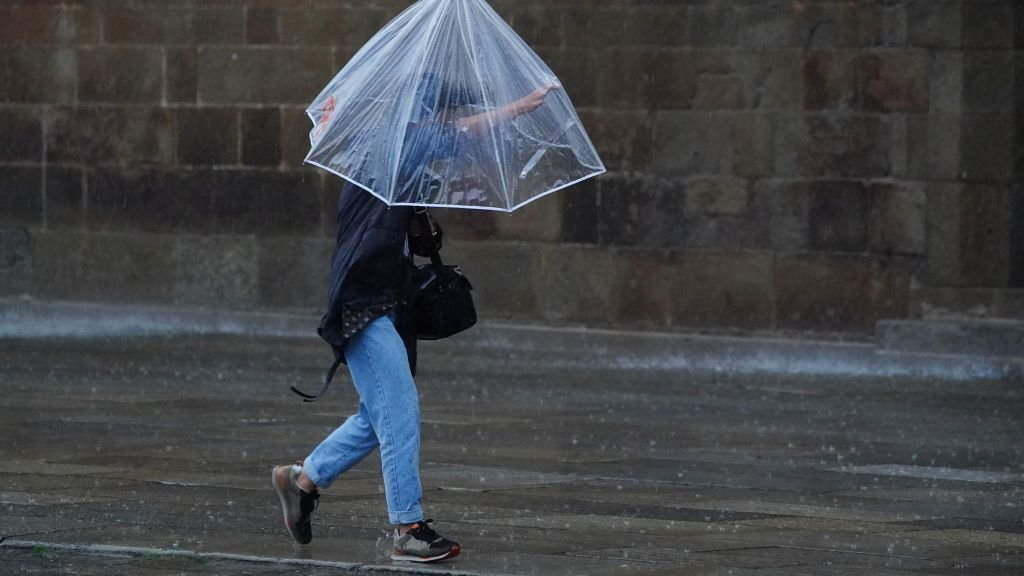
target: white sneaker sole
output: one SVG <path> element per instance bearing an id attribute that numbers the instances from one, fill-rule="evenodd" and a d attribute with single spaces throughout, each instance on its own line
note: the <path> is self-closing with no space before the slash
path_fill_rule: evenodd
<path id="1" fill-rule="evenodd" d="M 458 556 L 461 550 L 449 551 L 437 556 L 431 557 L 424 557 L 394 553 L 390 556 L 392 561 L 398 561 L 422 563 L 430 563 L 439 561 Z"/>
<path id="2" fill-rule="evenodd" d="M 272 470 L 271 481 L 272 479 L 272 485 L 278 497 L 282 512 L 283 522 L 288 532 L 293 539 L 298 543 L 298 539 L 293 531 L 288 519 L 287 508 L 287 504 L 283 490 L 279 486 L 276 479 L 277 465 Z"/>

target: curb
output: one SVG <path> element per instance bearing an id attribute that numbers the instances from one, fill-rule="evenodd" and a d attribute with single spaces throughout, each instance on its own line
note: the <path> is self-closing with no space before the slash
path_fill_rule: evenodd
<path id="1" fill-rule="evenodd" d="M 875 344 L 746 336 L 724 336 L 529 325 L 483 321 L 471 331 L 439 343 L 427 343 L 433 356 L 461 349 L 493 354 L 495 362 L 526 362 L 547 367 L 583 370 L 638 370 L 710 374 L 756 374 L 767 375 L 924 378 L 951 381 L 1002 380 L 1024 381 L 1024 358 L 1000 356 L 879 348 Z M 198 308 L 56 302 L 42 302 L 29 299 L 0 299 L 0 339 L 81 339 L 193 335 L 240 335 L 315 339 L 319 318 L 312 313 L 241 312 Z"/>
<path id="2" fill-rule="evenodd" d="M 335 569 L 346 573 L 370 576 L 388 574 L 438 576 L 504 576 L 498 573 L 484 573 L 415 566 L 400 566 L 365 564 L 325 560 L 271 557 L 224 553 L 125 546 L 85 544 L 71 544 L 18 540 L 0 540 L 0 548 L 53 551 L 83 555 L 100 556 L 155 557 L 161 558 L 172 557 L 203 561 L 215 560 L 248 563 Z"/>

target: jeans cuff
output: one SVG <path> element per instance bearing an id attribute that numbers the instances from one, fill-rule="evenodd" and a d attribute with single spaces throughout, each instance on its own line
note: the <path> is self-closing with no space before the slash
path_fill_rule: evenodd
<path id="1" fill-rule="evenodd" d="M 416 506 L 408 511 L 399 512 L 389 511 L 389 522 L 394 525 L 414 524 L 423 520 L 423 514 L 421 506 Z"/>
<path id="2" fill-rule="evenodd" d="M 321 488 L 328 488 L 331 482 L 326 482 L 322 477 L 318 468 L 311 461 L 308 456 L 303 462 L 302 466 L 302 470 L 318 489 Z"/>

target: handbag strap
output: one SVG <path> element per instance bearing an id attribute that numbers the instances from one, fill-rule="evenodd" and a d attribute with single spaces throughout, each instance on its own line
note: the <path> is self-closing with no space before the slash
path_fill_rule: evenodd
<path id="1" fill-rule="evenodd" d="M 316 401 L 326 392 L 333 380 L 343 360 L 343 356 L 338 353 L 334 362 L 328 370 L 325 376 L 321 389 L 314 395 L 306 393 L 300 390 L 294 385 L 290 387 L 292 392 L 303 398 L 303 402 L 307 403 L 311 403 Z"/>

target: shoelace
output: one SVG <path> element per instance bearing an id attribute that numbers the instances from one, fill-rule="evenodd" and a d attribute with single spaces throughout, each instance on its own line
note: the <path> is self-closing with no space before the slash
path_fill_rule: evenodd
<path id="1" fill-rule="evenodd" d="M 416 526 L 409 530 L 409 533 L 416 539 L 432 543 L 442 539 L 443 538 L 428 525 L 433 522 L 433 519 L 428 519 L 417 523 Z"/>

